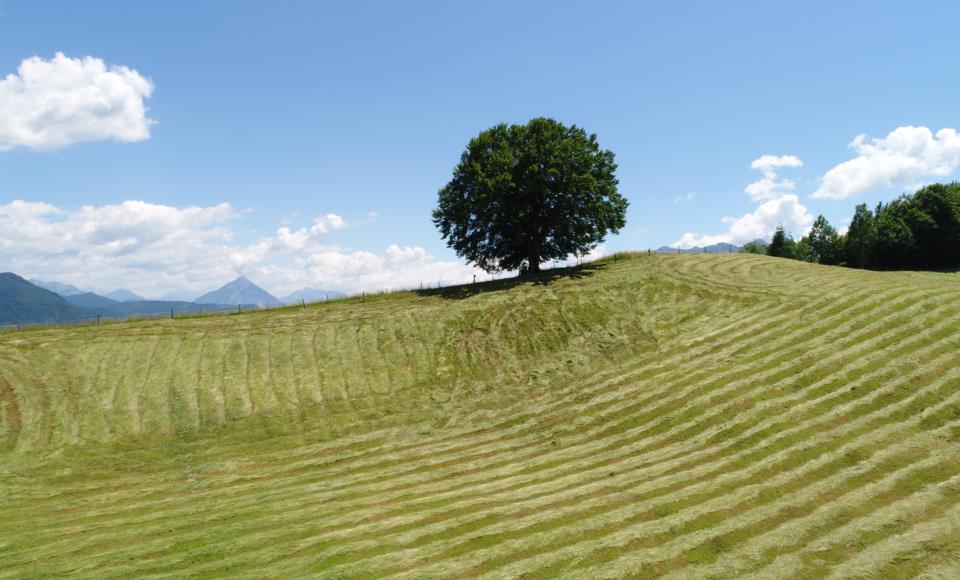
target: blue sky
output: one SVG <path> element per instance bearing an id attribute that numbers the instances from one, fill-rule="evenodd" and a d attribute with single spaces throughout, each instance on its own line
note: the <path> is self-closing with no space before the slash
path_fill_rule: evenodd
<path id="1" fill-rule="evenodd" d="M 621 192 L 631 201 L 627 227 L 603 246 L 606 252 L 666 244 L 735 241 L 783 221 L 797 236 L 817 213 L 841 227 L 856 203 L 888 200 L 923 183 L 952 178 L 960 159 L 957 137 L 957 51 L 948 25 L 960 17 L 956 3 L 810 2 L 590 2 L 283 2 L 22 2 L 0 1 L 0 76 L 15 75 L 31 56 L 49 66 L 38 95 L 7 78 L 0 86 L 0 219 L 0 268 L 104 291 L 123 285 L 147 294 L 198 293 L 243 273 L 277 294 L 302 286 L 355 290 L 416 285 L 418 277 L 453 282 L 473 275 L 440 240 L 429 215 L 467 140 L 490 125 L 547 116 L 584 127 L 617 156 Z M 70 91 L 54 112 L 24 120 L 49 91 Z M 86 82 L 117 100 L 107 110 L 87 102 Z M 77 74 L 67 89 L 59 86 L 69 67 Z"/>

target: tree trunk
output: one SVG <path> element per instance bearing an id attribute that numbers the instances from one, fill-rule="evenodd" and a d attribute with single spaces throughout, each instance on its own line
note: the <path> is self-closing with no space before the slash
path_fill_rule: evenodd
<path id="1" fill-rule="evenodd" d="M 528 270 L 527 268 L 528 273 L 536 273 L 540 272 L 540 263 L 539 256 L 532 256 L 528 258 Z"/>

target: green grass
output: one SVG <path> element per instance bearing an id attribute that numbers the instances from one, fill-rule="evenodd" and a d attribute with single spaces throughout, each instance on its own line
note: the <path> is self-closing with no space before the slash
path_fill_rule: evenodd
<path id="1" fill-rule="evenodd" d="M 955 274 L 866 272 L 746 255 L 625 256 L 533 278 L 424 291 L 373 295 L 265 312 L 141 321 L 0 333 L 0 577 L 71 575 L 102 578 L 138 576 L 519 577 L 535 578 L 636 577 L 957 577 L 960 573 L 960 278 Z"/>

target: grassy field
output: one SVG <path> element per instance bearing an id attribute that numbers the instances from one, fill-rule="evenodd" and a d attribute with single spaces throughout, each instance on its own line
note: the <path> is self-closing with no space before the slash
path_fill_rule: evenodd
<path id="1" fill-rule="evenodd" d="M 275 311 L 0 334 L 0 578 L 69 574 L 99 578 L 140 576 L 517 577 L 726 577 L 783 578 L 960 576 L 960 274 L 882 273 L 839 269 L 750 255 L 624 256 L 519 282 L 510 280 L 433 291 L 358 298 Z"/>

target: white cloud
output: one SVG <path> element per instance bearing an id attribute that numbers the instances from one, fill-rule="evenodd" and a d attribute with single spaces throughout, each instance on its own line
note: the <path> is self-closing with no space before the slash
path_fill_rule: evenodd
<path id="1" fill-rule="evenodd" d="M 782 167 L 802 167 L 803 163 L 799 158 L 793 155 L 784 155 L 780 156 L 768 155 L 764 155 L 751 162 L 751 169 L 767 170 Z"/>
<path id="2" fill-rule="evenodd" d="M 439 281 L 445 285 L 470 280 L 475 270 L 461 262 L 438 260 L 421 247 L 390 245 L 381 253 L 348 250 L 324 243 L 326 235 L 351 225 L 336 213 L 319 216 L 308 226 L 296 229 L 280 226 L 275 234 L 247 243 L 237 242 L 233 224 L 245 215 L 226 203 L 207 207 L 175 207 L 136 201 L 66 210 L 47 203 L 16 201 L 0 206 L 0 270 L 10 270 L 27 277 L 68 282 L 86 290 L 105 291 L 124 286 L 146 296 L 155 297 L 174 291 L 199 294 L 244 274 L 279 296 L 305 286 L 351 291 L 418 287 L 421 281 L 432 286 Z"/>
<path id="3" fill-rule="evenodd" d="M 778 225 L 782 224 L 786 230 L 798 237 L 805 234 L 815 219 L 800 202 L 796 194 L 788 194 L 765 202 L 754 211 L 737 218 L 731 217 L 724 218 L 723 222 L 729 224 L 728 232 L 712 235 L 701 235 L 694 233 L 685 233 L 682 238 L 672 245 L 686 248 L 723 243 L 739 244 L 759 238 L 769 239 Z"/>
<path id="4" fill-rule="evenodd" d="M 673 198 L 673 203 L 677 203 L 692 202 L 696 197 L 696 192 L 691 191 L 683 195 L 677 196 Z"/>
<path id="5" fill-rule="evenodd" d="M 896 129 L 881 139 L 869 139 L 864 135 L 858 135 L 849 146 L 858 156 L 835 166 L 823 176 L 821 185 L 811 196 L 818 199 L 843 199 L 868 191 L 896 188 L 912 189 L 921 186 L 923 180 L 929 178 L 942 178 L 952 174 L 960 163 L 960 136 L 954 128 L 943 128 L 935 134 L 927 127 L 904 126 Z"/>
<path id="6" fill-rule="evenodd" d="M 20 146 L 38 150 L 53 150 L 81 142 L 114 139 L 125 143 L 149 139 L 149 128 L 153 121 L 147 118 L 144 100 L 152 95 L 153 87 L 151 81 L 132 69 L 122 66 L 108 66 L 100 59 L 91 57 L 73 58 L 58 53 L 49 61 L 35 56 L 21 61 L 16 74 L 10 74 L 0 81 L 0 151 Z"/>
<path id="7" fill-rule="evenodd" d="M 803 167 L 803 162 L 795 156 L 791 155 L 776 156 L 772 155 L 764 155 L 751 162 L 751 168 L 763 171 L 761 179 L 748 185 L 744 190 L 753 201 L 771 200 L 780 196 L 793 193 L 795 189 L 795 183 L 788 179 L 777 181 L 779 168 L 786 167 Z"/>

